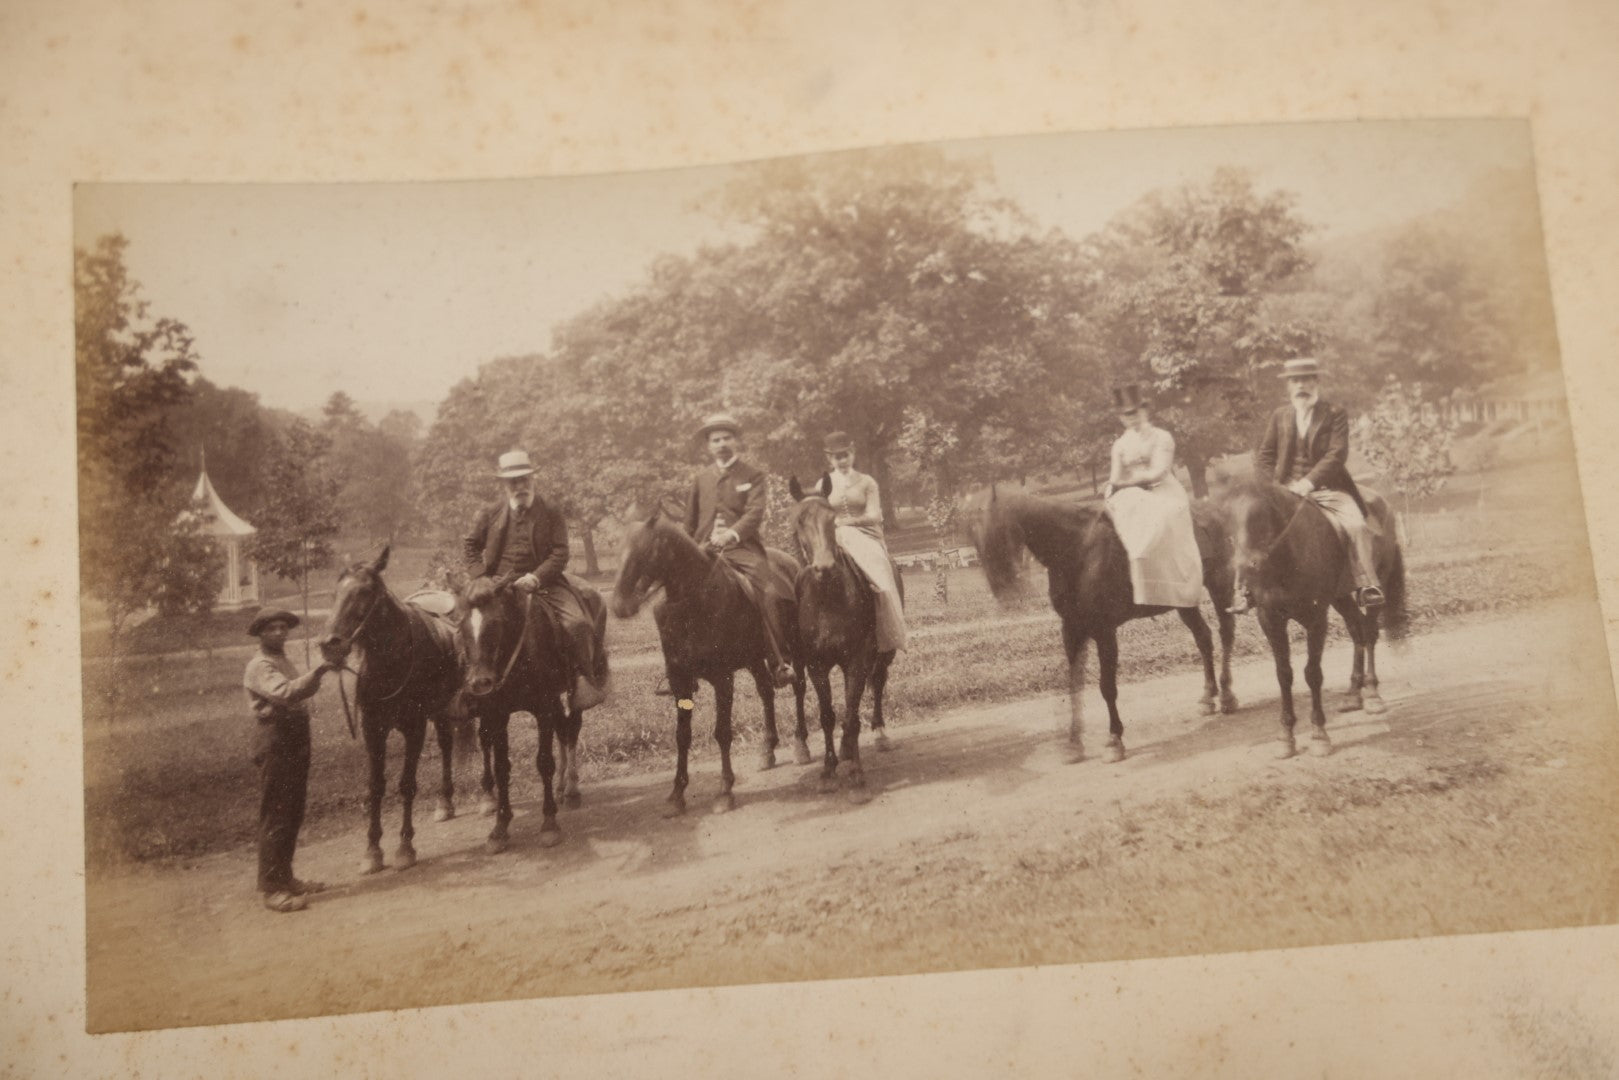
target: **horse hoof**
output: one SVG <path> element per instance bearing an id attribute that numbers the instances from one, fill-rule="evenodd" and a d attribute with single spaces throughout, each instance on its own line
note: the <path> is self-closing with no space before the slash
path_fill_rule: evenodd
<path id="1" fill-rule="evenodd" d="M 1126 756 L 1125 749 L 1122 742 L 1110 742 L 1107 747 L 1106 760 L 1109 763 L 1116 764 L 1124 761 Z"/>
<path id="2" fill-rule="evenodd" d="M 823 794 L 835 793 L 839 788 L 840 784 L 835 773 L 823 773 L 820 777 L 818 783 L 819 791 Z"/>
<path id="3" fill-rule="evenodd" d="M 478 808 L 478 813 L 482 816 L 490 816 L 496 813 L 498 805 L 495 799 L 486 796 L 479 801 Z"/>
<path id="4" fill-rule="evenodd" d="M 774 748 L 765 747 L 760 750 L 758 762 L 758 767 L 760 771 L 768 771 L 776 767 Z"/>
<path id="5" fill-rule="evenodd" d="M 1338 713 L 1348 713 L 1357 711 L 1361 711 L 1364 706 L 1364 702 L 1361 697 L 1354 695 L 1349 695 L 1344 701 L 1340 703 L 1337 709 Z"/>
<path id="6" fill-rule="evenodd" d="M 1201 715 L 1208 716 L 1217 714 L 1218 708 L 1217 703 L 1213 697 L 1200 699 L 1200 709 Z"/>
<path id="7" fill-rule="evenodd" d="M 450 820 L 455 817 L 455 810 L 453 805 L 441 802 L 435 810 L 433 817 L 434 822 L 442 822 Z"/>
<path id="8" fill-rule="evenodd" d="M 359 868 L 361 875 L 367 875 L 379 872 L 384 868 L 385 864 L 382 854 L 380 850 L 369 850 L 362 858 Z"/>
<path id="9" fill-rule="evenodd" d="M 566 807 L 572 809 L 580 808 L 582 801 L 581 793 L 574 791 L 564 795 L 563 802 Z"/>
<path id="10" fill-rule="evenodd" d="M 670 819 L 680 817 L 686 813 L 686 804 L 683 797 L 671 797 L 665 804 L 661 812 L 663 818 Z"/>
<path id="11" fill-rule="evenodd" d="M 538 843 L 543 848 L 551 848 L 557 846 L 562 841 L 562 833 L 553 821 L 543 826 L 539 835 Z"/>
<path id="12" fill-rule="evenodd" d="M 1276 760 L 1286 760 L 1295 756 L 1296 752 L 1296 746 L 1292 740 L 1287 740 L 1278 744 L 1276 751 Z"/>
<path id="13" fill-rule="evenodd" d="M 1238 700 L 1234 694 L 1228 693 L 1223 693 L 1220 700 L 1221 712 L 1227 715 L 1235 713 L 1239 707 Z"/>
<path id="14" fill-rule="evenodd" d="M 865 805 L 871 801 L 872 796 L 862 777 L 858 783 L 851 781 L 845 792 L 847 800 L 854 805 Z"/>
<path id="15" fill-rule="evenodd" d="M 484 853 L 491 856 L 500 854 L 506 851 L 509 846 L 509 841 L 507 837 L 492 837 L 486 839 L 483 846 Z"/>
<path id="16" fill-rule="evenodd" d="M 1387 711 L 1387 706 L 1383 699 L 1377 694 L 1365 695 L 1363 699 L 1365 711 L 1370 714 L 1374 715 L 1378 715 Z"/>
<path id="17" fill-rule="evenodd" d="M 800 766 L 810 765 L 815 761 L 805 740 L 795 739 L 793 749 L 795 763 Z"/>
<path id="18" fill-rule="evenodd" d="M 1329 738 L 1324 733 L 1313 736 L 1309 744 L 1309 753 L 1315 757 L 1325 757 L 1330 755 L 1332 751 L 1332 746 Z"/>
<path id="19" fill-rule="evenodd" d="M 1069 744 L 1064 751 L 1063 759 L 1066 764 L 1080 764 L 1087 760 L 1087 758 L 1083 747 L 1077 744 Z"/>
<path id="20" fill-rule="evenodd" d="M 735 796 L 731 792 L 726 792 L 715 798 L 712 807 L 713 814 L 723 814 L 734 810 L 736 806 Z"/>
<path id="21" fill-rule="evenodd" d="M 874 735 L 873 744 L 878 751 L 883 752 L 889 752 L 892 748 L 892 744 L 884 728 L 877 728 Z"/>
<path id="22" fill-rule="evenodd" d="M 404 871 L 413 867 L 417 861 L 416 851 L 410 847 L 401 846 L 395 853 L 395 867 L 397 871 Z"/>

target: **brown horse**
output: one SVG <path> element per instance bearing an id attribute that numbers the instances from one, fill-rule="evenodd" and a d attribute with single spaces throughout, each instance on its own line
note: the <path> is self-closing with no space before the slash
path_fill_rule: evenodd
<path id="1" fill-rule="evenodd" d="M 556 626 L 506 579 L 475 578 L 459 601 L 458 633 L 466 662 L 464 686 L 471 710 L 479 717 L 479 738 L 485 752 L 485 782 L 487 791 L 492 756 L 496 820 L 484 848 L 491 855 L 507 849 L 512 811 L 510 801 L 509 719 L 512 712 L 523 711 L 535 716 L 538 728 L 536 767 L 543 786 L 541 845 L 549 848 L 560 841 L 554 785 L 559 756 L 564 802 L 572 808 L 580 804 L 577 774 L 577 744 L 582 724 L 582 711 L 565 709 L 562 701 L 570 686 L 571 670 L 563 656 Z M 599 642 L 605 631 L 605 606 L 597 592 L 580 579 L 570 580 L 595 626 Z M 598 682 L 605 680 L 606 651 L 598 648 L 603 670 L 590 674 Z"/>
<path id="2" fill-rule="evenodd" d="M 836 721 L 830 682 L 831 669 L 838 666 L 843 672 L 845 709 L 841 750 L 850 799 L 858 803 L 870 800 L 859 756 L 860 704 L 868 681 L 872 692 L 872 725 L 876 748 L 887 751 L 889 744 L 883 721 L 883 695 L 894 651 L 878 651 L 876 601 L 867 578 L 835 541 L 835 512 L 823 494 L 806 494 L 795 477 L 790 479 L 789 492 L 796 503 L 792 519 L 793 535 L 807 566 L 796 581 L 799 633 L 810 680 L 816 690 L 825 745 L 822 790 L 836 790 L 840 756 L 834 752 L 833 732 Z M 800 763 L 808 764 L 807 733 L 800 713 L 800 725 L 795 734 L 795 751 L 801 751 Z M 902 580 L 896 571 L 894 580 L 904 596 Z"/>
<path id="3" fill-rule="evenodd" d="M 389 549 L 386 545 L 374 561 L 352 563 L 339 577 L 326 633 L 319 644 L 324 660 L 343 667 L 352 647 L 358 646 L 364 658 L 356 677 L 355 700 L 368 758 L 368 844 L 361 866 L 362 873 L 375 873 L 385 865 L 381 848 L 381 803 L 385 790 L 385 759 L 388 734 L 396 730 L 404 737 L 405 751 L 399 788 L 403 803 L 400 842 L 395 854 L 395 868 L 404 870 L 415 864 L 413 803 L 417 788 L 417 770 L 428 720 L 434 723 L 442 758 L 440 817 L 453 816 L 451 703 L 461 682 L 461 663 L 449 625 L 411 605 L 399 603 L 380 576 L 388 563 Z"/>
<path id="4" fill-rule="evenodd" d="M 676 699 L 677 770 L 665 817 L 684 814 L 692 715 L 699 680 L 709 682 L 715 693 L 715 738 L 721 753 L 722 790 L 712 806 L 716 814 L 735 808 L 731 755 L 734 672 L 745 669 L 753 676 L 764 710 L 765 737 L 761 752 L 761 768 L 773 768 L 777 736 L 773 681 L 766 661 L 768 650 L 763 623 L 740 577 L 722 557 L 711 557 L 661 510 L 628 528 L 622 546 L 623 556 L 613 593 L 612 610 L 619 618 L 633 618 L 653 590 L 661 587 L 666 597 L 653 608 L 670 688 Z M 796 619 L 784 619 L 790 635 L 787 645 L 794 668 L 793 682 L 799 730 L 804 730 L 805 674 L 796 637 Z M 785 552 L 769 549 L 770 562 L 792 582 L 801 566 Z"/>
<path id="5" fill-rule="evenodd" d="M 1084 761 L 1082 701 L 1087 642 L 1095 639 L 1101 668 L 1100 689 L 1109 712 L 1108 761 L 1124 760 L 1123 727 L 1117 707 L 1118 627 L 1125 622 L 1174 610 L 1191 631 L 1204 664 L 1205 686 L 1201 702 L 1203 713 L 1234 712 L 1238 704 L 1231 688 L 1230 658 L 1235 619 L 1228 611 L 1233 597 L 1234 577 L 1225 531 L 1217 513 L 1200 505 L 1194 508 L 1194 521 L 1202 554 L 1204 584 L 1215 605 L 1220 632 L 1221 662 L 1219 682 L 1215 676 L 1212 635 L 1199 609 L 1144 606 L 1134 603 L 1127 553 L 1107 514 L 1099 508 L 1019 494 L 1000 495 L 992 486 L 987 511 L 969 526 L 992 591 L 1003 598 L 1016 590 L 1025 549 L 1047 568 L 1051 603 L 1060 618 L 1069 671 L 1070 721 L 1070 761 Z"/>
<path id="6" fill-rule="evenodd" d="M 1297 621 L 1305 628 L 1307 657 L 1303 675 L 1311 692 L 1312 752 L 1322 756 L 1330 752 L 1322 700 L 1321 659 L 1328 627 L 1328 611 L 1335 608 L 1344 619 L 1356 649 L 1347 707 L 1380 714 L 1385 708 L 1378 689 L 1376 657 L 1381 612 L 1391 638 L 1403 636 L 1407 620 L 1404 564 L 1388 506 L 1379 494 L 1363 487 L 1360 491 L 1376 534 L 1374 554 L 1386 605 L 1363 611 L 1352 601 L 1347 548 L 1325 513 L 1312 501 L 1276 484 L 1255 482 L 1236 486 L 1224 499 L 1238 562 L 1243 566 L 1245 580 L 1253 595 L 1259 622 L 1273 653 L 1281 696 L 1280 758 L 1291 757 L 1296 751 L 1288 621 Z"/>

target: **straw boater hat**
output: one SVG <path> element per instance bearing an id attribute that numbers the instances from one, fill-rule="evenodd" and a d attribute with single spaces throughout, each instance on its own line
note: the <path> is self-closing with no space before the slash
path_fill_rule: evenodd
<path id="1" fill-rule="evenodd" d="M 1139 387 L 1133 384 L 1112 389 L 1112 395 L 1113 403 L 1116 410 L 1122 413 L 1129 413 L 1145 406 Z"/>
<path id="2" fill-rule="evenodd" d="M 1278 374 L 1278 378 L 1302 377 L 1309 376 L 1320 377 L 1320 368 L 1319 363 L 1315 358 L 1303 357 L 1284 361 L 1282 369 Z"/>
<path id="3" fill-rule="evenodd" d="M 277 608 L 263 609 L 254 617 L 249 626 L 247 632 L 249 636 L 259 636 L 268 625 L 278 621 L 286 623 L 289 629 L 296 626 L 300 623 L 299 617 L 286 610 Z"/>
<path id="4" fill-rule="evenodd" d="M 711 433 L 717 430 L 725 430 L 740 438 L 741 432 L 741 426 L 730 413 L 717 413 L 709 416 L 698 430 L 696 437 L 700 440 L 706 440 Z"/>
<path id="5" fill-rule="evenodd" d="M 496 476 L 501 479 L 518 478 L 531 475 L 536 471 L 531 462 L 528 454 L 520 449 L 501 454 L 498 460 Z"/>
<path id="6" fill-rule="evenodd" d="M 854 445 L 852 439 L 846 432 L 836 431 L 827 435 L 823 442 L 823 450 L 829 454 L 839 453 L 852 450 Z"/>

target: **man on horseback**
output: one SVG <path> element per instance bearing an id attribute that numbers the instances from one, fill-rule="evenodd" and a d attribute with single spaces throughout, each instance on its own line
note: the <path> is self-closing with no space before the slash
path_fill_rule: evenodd
<path id="1" fill-rule="evenodd" d="M 1279 407 L 1271 416 L 1254 456 L 1255 479 L 1270 479 L 1318 505 L 1347 540 L 1355 603 L 1362 608 L 1376 608 L 1385 602 L 1376 573 L 1372 535 L 1368 526 L 1365 502 L 1347 468 L 1349 445 L 1349 424 L 1346 410 L 1322 399 L 1319 390 L 1319 363 L 1311 357 L 1287 360 L 1279 376 L 1287 381 L 1289 404 Z M 1240 598 L 1233 612 L 1247 611 L 1252 604 L 1245 584 L 1239 581 Z"/>
<path id="2" fill-rule="evenodd" d="M 538 610 L 553 621 L 574 674 L 570 708 L 585 710 L 603 701 L 606 693 L 596 680 L 601 669 L 594 623 L 564 573 L 570 556 L 568 533 L 563 515 L 536 495 L 533 478 L 535 470 L 526 451 L 515 450 L 500 455 L 496 474 L 507 491 L 504 499 L 480 511 L 471 530 L 463 540 L 463 551 L 470 576 L 508 582 L 537 602 Z"/>
<path id="3" fill-rule="evenodd" d="M 769 562 L 760 533 L 767 507 L 767 476 L 762 470 L 739 459 L 740 424 L 728 414 L 711 415 L 698 432 L 715 464 L 698 472 L 690 495 L 684 524 L 687 534 L 737 572 L 764 625 L 772 678 L 779 687 L 792 682 L 792 671 L 787 658 L 785 625 L 795 601 L 793 585 Z"/>

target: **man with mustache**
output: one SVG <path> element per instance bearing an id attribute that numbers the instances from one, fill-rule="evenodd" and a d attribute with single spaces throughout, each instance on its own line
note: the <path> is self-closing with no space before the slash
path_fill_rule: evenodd
<path id="1" fill-rule="evenodd" d="M 463 538 L 463 552 L 471 579 L 485 577 L 509 584 L 534 598 L 536 610 L 552 620 L 574 674 L 568 708 L 586 710 L 606 700 L 597 627 L 564 571 L 571 554 L 564 516 L 537 495 L 534 484 L 535 469 L 526 451 L 516 450 L 499 455 L 496 475 L 505 489 L 505 497 L 480 511 L 470 532 Z"/>
<path id="2" fill-rule="evenodd" d="M 1286 382 L 1290 401 L 1273 412 L 1254 456 L 1255 479 L 1271 479 L 1317 504 L 1346 537 L 1355 590 L 1354 601 L 1363 608 L 1375 608 L 1385 601 L 1376 576 L 1372 536 L 1367 524 L 1365 503 L 1346 466 L 1349 450 L 1349 421 L 1345 410 L 1321 398 L 1319 388 L 1320 365 L 1313 357 L 1286 360 L 1280 375 Z M 1252 603 L 1244 587 L 1232 612 L 1246 612 Z"/>

